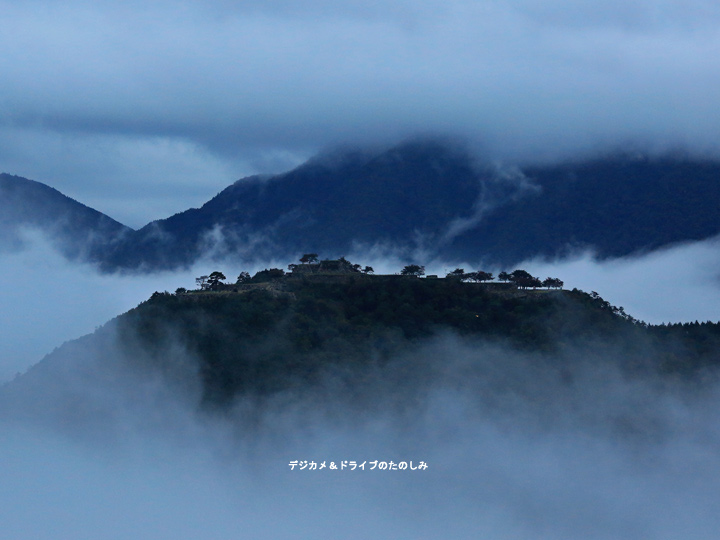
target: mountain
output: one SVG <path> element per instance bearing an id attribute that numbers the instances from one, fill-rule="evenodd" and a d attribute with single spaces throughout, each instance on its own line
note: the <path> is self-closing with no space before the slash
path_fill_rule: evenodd
<path id="1" fill-rule="evenodd" d="M 177 294 L 159 293 L 88 336 L 64 345 L 0 390 L 0 411 L 5 416 L 46 417 L 53 425 L 94 422 L 99 425 L 135 401 L 174 392 L 205 408 L 223 409 L 242 399 L 275 400 L 289 393 L 314 395 L 331 383 L 343 399 L 373 400 L 375 391 L 387 397 L 407 386 L 422 388 L 448 366 L 461 370 L 453 376 L 502 377 L 496 384 L 508 386 L 516 375 L 511 359 L 522 355 L 538 373 L 561 373 L 567 385 L 581 366 L 596 369 L 619 370 L 629 377 L 693 377 L 720 366 L 720 324 L 649 326 L 634 320 L 598 296 L 577 291 L 518 290 L 508 286 L 461 282 L 457 279 L 359 275 L 304 278 L 289 276 L 268 281 L 260 273 L 239 291 L 198 291 Z M 458 366 L 453 356 L 463 350 L 468 357 Z M 444 343 L 443 355 L 431 349 L 439 341 Z M 495 360 L 488 366 L 484 359 L 490 349 Z M 533 378 L 532 387 L 539 388 L 537 379 Z"/>
<path id="2" fill-rule="evenodd" d="M 478 171 L 466 155 L 437 142 L 410 143 L 375 155 L 356 151 L 338 152 L 316 158 L 290 172 L 272 177 L 253 177 L 242 179 L 226 189 L 200 208 L 188 210 L 164 220 L 156 221 L 139 230 L 132 240 L 119 247 L 106 261 L 111 266 L 130 266 L 171 267 L 190 263 L 207 251 L 217 255 L 238 254 L 245 258 L 263 259 L 271 255 L 291 256 L 304 251 L 317 251 L 328 256 L 348 254 L 354 246 L 382 244 L 414 248 L 421 244 L 434 245 L 454 220 L 470 218 L 474 212 L 474 205 L 483 192 L 483 180 L 493 177 L 489 171 Z"/>
<path id="3" fill-rule="evenodd" d="M 505 167 L 479 162 L 460 146 L 441 141 L 411 141 L 377 153 L 342 149 L 320 155 L 293 170 L 275 176 L 253 176 L 239 180 L 203 205 L 151 223 L 135 232 L 44 185 L 3 174 L 0 183 L 0 201 L 5 239 L 17 237 L 18 227 L 32 225 L 51 232 L 67 255 L 97 261 L 104 270 L 159 270 L 190 266 L 202 257 L 219 260 L 266 261 L 274 257 L 293 259 L 303 253 L 315 252 L 329 258 L 366 253 L 391 254 L 412 263 L 433 259 L 509 268 L 532 257 L 554 258 L 578 250 L 591 250 L 599 257 L 617 257 L 656 249 L 673 243 L 705 239 L 720 234 L 720 162 L 679 156 L 653 157 L 619 154 L 593 159 L 539 166 Z"/>
<path id="4" fill-rule="evenodd" d="M 229 255 L 245 259 L 266 260 L 271 255 L 292 258 L 303 252 L 317 252 L 330 258 L 360 252 L 375 247 L 417 262 L 426 257 L 493 265 L 513 265 L 534 256 L 557 257 L 576 249 L 591 249 L 600 257 L 618 257 L 678 242 L 703 239 L 720 234 L 720 162 L 668 156 L 655 158 L 616 155 L 585 161 L 508 169 L 477 162 L 464 150 L 438 141 L 414 141 L 375 154 L 356 151 L 341 151 L 316 157 L 291 172 L 269 177 L 254 176 L 240 180 L 202 206 L 147 225 L 108 252 L 103 262 L 107 268 L 169 268 L 191 264 L 205 253 L 220 259 Z"/>
<path id="5" fill-rule="evenodd" d="M 124 236 L 134 231 L 109 217 L 74 200 L 47 185 L 20 177 L 0 173 L 0 246 L 11 247 L 21 245 L 23 240 L 22 233 L 24 229 L 36 229 L 47 235 L 67 258 L 98 261 L 102 253 Z"/>
<path id="6" fill-rule="evenodd" d="M 617 155 L 594 160 L 523 169 L 523 175 L 539 189 L 491 211 L 473 228 L 457 236 L 445 252 L 446 256 L 460 258 L 476 252 L 493 261 L 513 263 L 536 256 L 552 257 L 566 253 L 572 249 L 592 249 L 599 257 L 618 257 L 679 242 L 705 239 L 720 234 L 720 161 L 694 160 L 684 157 L 644 157 Z"/>

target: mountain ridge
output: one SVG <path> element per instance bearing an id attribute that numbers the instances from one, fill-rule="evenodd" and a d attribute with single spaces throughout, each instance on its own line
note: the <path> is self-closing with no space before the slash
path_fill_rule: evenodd
<path id="1" fill-rule="evenodd" d="M 46 184 L 14 175 L 0 173 L 0 244 L 18 247 L 23 243 L 22 231 L 26 228 L 39 230 L 48 235 L 64 255 L 71 260 L 89 260 L 98 263 L 106 249 L 135 231 L 108 216 L 73 199 Z"/>
<path id="2" fill-rule="evenodd" d="M 720 234 L 720 161 L 677 155 L 650 157 L 627 153 L 539 166 L 500 168 L 479 162 L 461 147 L 431 140 L 410 142 L 375 153 L 349 148 L 319 155 L 285 174 L 248 176 L 233 183 L 202 205 L 150 223 L 136 231 L 123 227 L 105 241 L 93 242 L 89 257 L 105 271 L 151 271 L 188 267 L 203 257 L 261 261 L 276 256 L 294 259 L 300 253 L 316 251 L 332 258 L 376 249 L 412 263 L 420 257 L 488 266 L 510 266 L 535 257 L 557 258 L 576 250 L 590 250 L 599 258 L 627 256 L 682 242 L 707 239 Z"/>

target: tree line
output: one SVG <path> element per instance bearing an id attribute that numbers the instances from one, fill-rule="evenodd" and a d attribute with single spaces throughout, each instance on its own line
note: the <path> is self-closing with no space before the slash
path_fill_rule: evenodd
<path id="1" fill-rule="evenodd" d="M 517 269 L 509 273 L 504 271 L 498 274 L 497 279 L 501 282 L 512 283 L 520 289 L 538 288 L 561 289 L 565 283 L 558 278 L 547 277 L 544 281 L 522 269 Z M 374 273 L 374 269 L 370 266 L 364 266 L 352 263 L 343 257 L 336 260 L 320 260 L 316 253 L 303 254 L 299 260 L 300 264 L 292 263 L 288 265 L 288 271 L 293 272 L 301 265 L 317 265 L 332 270 L 343 270 L 349 272 L 369 275 Z M 259 271 L 252 276 L 246 271 L 241 271 L 235 282 L 236 285 L 267 282 L 283 278 L 287 273 L 281 268 L 271 268 Z M 445 274 L 447 279 L 455 279 L 465 282 L 484 283 L 492 281 L 496 278 L 491 272 L 480 270 L 468 272 L 461 268 L 456 269 Z M 202 275 L 195 279 L 197 290 L 206 291 L 216 291 L 230 285 L 224 282 L 228 279 L 221 271 L 214 271 L 208 275 Z M 425 276 L 425 266 L 414 264 L 403 266 L 399 275 L 420 277 Z M 185 294 L 188 290 L 181 287 L 176 290 L 176 294 Z"/>
<path id="2" fill-rule="evenodd" d="M 564 282 L 558 278 L 547 277 L 544 281 L 521 269 L 517 269 L 510 273 L 504 271 L 499 273 L 497 277 L 499 281 L 513 283 L 520 288 L 538 288 L 542 287 L 546 288 L 559 289 L 563 288 Z M 458 268 L 446 274 L 446 278 L 455 279 L 470 282 L 487 282 L 495 280 L 494 274 L 481 270 L 470 272 L 466 272 L 461 268 Z M 421 276 L 425 275 L 425 267 L 418 265 L 407 265 L 401 270 L 401 275 L 408 275 Z"/>

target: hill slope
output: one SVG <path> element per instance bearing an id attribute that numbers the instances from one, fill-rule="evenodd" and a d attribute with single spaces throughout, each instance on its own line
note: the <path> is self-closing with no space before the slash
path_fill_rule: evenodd
<path id="1" fill-rule="evenodd" d="M 89 336 L 63 346 L 0 391 L 0 409 L 6 415 L 51 417 L 51 422 L 65 423 L 91 416 L 97 422 L 117 412 L 117 400 L 129 402 L 134 394 L 172 391 L 210 407 L 225 407 L 242 398 L 265 399 L 291 392 L 312 395 L 329 382 L 343 388 L 342 398 L 372 400 L 379 383 L 385 390 L 432 379 L 437 370 L 454 361 L 453 357 L 435 357 L 422 352 L 441 335 L 458 341 L 445 354 L 461 347 L 473 353 L 463 369 L 489 369 L 483 359 L 489 346 L 501 351 L 493 368 L 495 378 L 506 369 L 501 360 L 525 353 L 538 373 L 562 373 L 570 382 L 579 366 L 656 376 L 666 373 L 694 376 L 720 365 L 720 324 L 650 327 L 636 323 L 598 297 L 578 291 L 508 291 L 446 279 L 435 280 L 393 276 L 355 276 L 339 282 L 285 279 L 269 290 L 260 288 L 241 293 L 159 294 Z M 119 393 L 123 396 L 110 403 L 105 401 Z M 504 378 L 515 376 L 509 366 Z"/>
<path id="2" fill-rule="evenodd" d="M 131 234 L 132 230 L 109 217 L 74 200 L 47 185 L 20 177 L 0 173 L 0 247 L 18 245 L 22 242 L 21 231 L 26 228 L 39 230 L 50 237 L 65 256 L 72 259 L 80 258 L 93 261 L 98 261 L 102 253 L 124 236 Z"/>
<path id="3" fill-rule="evenodd" d="M 665 245 L 683 241 L 700 240 L 720 234 L 720 163 L 673 157 L 655 158 L 615 156 L 609 158 L 551 166 L 526 168 L 523 173 L 541 190 L 529 196 L 520 198 L 492 212 L 473 229 L 459 235 L 447 253 L 459 258 L 473 252 L 484 254 L 493 260 L 512 264 L 534 256 L 553 256 L 574 248 L 591 248 L 601 257 L 617 257 L 640 251 L 649 251 Z"/>
<path id="4" fill-rule="evenodd" d="M 109 265 L 136 266 L 144 263 L 158 267 L 189 264 L 207 250 L 213 250 L 217 255 L 242 254 L 244 258 L 261 259 L 279 255 L 292 257 L 300 251 L 319 251 L 330 256 L 347 254 L 356 244 L 386 243 L 400 246 L 426 242 L 431 246 L 439 239 L 453 220 L 472 217 L 475 203 L 483 189 L 483 180 L 493 177 L 489 172 L 479 173 L 465 155 L 438 143 L 428 142 L 403 145 L 374 156 L 352 151 L 314 159 L 290 172 L 272 177 L 251 177 L 238 181 L 198 209 L 192 209 L 146 226 L 109 258 Z"/>
<path id="5" fill-rule="evenodd" d="M 574 249 L 593 249 L 600 257 L 621 256 L 681 241 L 698 240 L 720 234 L 720 163 L 675 157 L 641 158 L 618 155 L 589 161 L 509 170 L 479 165 L 464 151 L 439 142 L 411 142 L 374 155 L 350 150 L 316 158 L 290 172 L 272 177 L 250 177 L 234 183 L 203 206 L 147 225 L 105 257 L 107 269 L 145 267 L 152 269 L 189 265 L 206 252 L 220 258 L 231 255 L 260 261 L 274 255 L 292 258 L 303 252 L 317 252 L 332 258 L 378 246 L 410 260 L 426 257 L 493 265 L 512 265 L 535 256 L 555 257 Z"/>

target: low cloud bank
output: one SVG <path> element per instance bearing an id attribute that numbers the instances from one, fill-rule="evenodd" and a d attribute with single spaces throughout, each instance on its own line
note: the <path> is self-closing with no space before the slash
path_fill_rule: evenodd
<path id="1" fill-rule="evenodd" d="M 0 281 L 0 381 L 5 381 L 38 361 L 46 354 L 64 342 L 92 332 L 99 326 L 116 316 L 134 307 L 156 291 L 180 286 L 191 287 L 193 283 L 192 272 L 162 273 L 147 275 L 102 275 L 91 265 L 69 262 L 40 234 L 25 230 L 22 245 L 12 250 L 0 251 L 0 264 L 4 270 L 5 279 Z"/>
<path id="2" fill-rule="evenodd" d="M 566 288 L 578 288 L 587 292 L 596 291 L 604 298 L 613 304 L 624 307 L 626 311 L 638 319 L 654 324 L 673 322 L 720 321 L 720 241 L 716 238 L 707 241 L 688 243 L 658 250 L 647 254 L 599 261 L 587 253 L 565 260 L 550 262 L 530 261 L 519 266 L 544 279 L 548 275 L 562 277 Z"/>
<path id="3" fill-rule="evenodd" d="M 5 279 L 0 280 L 0 383 L 24 371 L 62 343 L 90 333 L 111 319 L 147 300 L 156 291 L 175 291 L 179 286 L 190 290 L 196 287 L 195 278 L 217 270 L 224 272 L 230 281 L 234 281 L 241 271 L 255 272 L 268 267 L 286 267 L 288 261 L 243 262 L 238 254 L 228 255 L 222 236 L 214 239 L 208 238 L 206 255 L 190 269 L 146 274 L 136 273 L 107 274 L 99 272 L 93 265 L 67 261 L 44 235 L 35 230 L 25 229 L 14 235 L 11 242 L 0 241 L 0 265 L 4 270 Z M 222 262 L 213 259 L 221 256 L 227 259 Z"/>
<path id="4" fill-rule="evenodd" d="M 192 400 L 132 377 L 87 389 L 76 396 L 89 411 L 122 405 L 122 411 L 105 422 L 100 432 L 92 422 L 52 430 L 28 423 L 4 425 L 0 439 L 0 512 L 8 538 L 126 538 L 131 535 L 158 538 L 224 538 L 241 535 L 269 538 L 459 538 L 636 539 L 706 539 L 718 528 L 720 423 L 712 413 L 720 404 L 720 386 L 713 382 L 688 387 L 649 375 L 630 377 L 620 370 L 621 358 L 596 358 L 591 351 L 573 351 L 551 358 L 446 335 L 409 347 L 358 385 L 349 374 L 329 374 L 323 386 L 299 394 L 285 393 L 266 401 L 244 400 L 224 416 L 196 412 Z M 428 463 L 428 470 L 368 470 L 374 461 Z M 327 464 L 323 470 L 290 470 L 294 460 Z M 364 470 L 340 469 L 342 461 L 367 462 Z M 121 352 L 109 347 L 101 360 L 103 365 Z"/>

